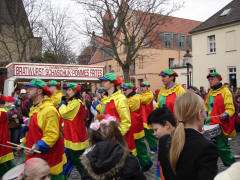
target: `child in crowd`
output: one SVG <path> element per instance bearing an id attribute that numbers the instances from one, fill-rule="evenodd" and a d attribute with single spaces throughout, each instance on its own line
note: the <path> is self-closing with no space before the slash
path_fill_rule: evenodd
<path id="1" fill-rule="evenodd" d="M 103 180 L 113 179 L 126 180 L 144 180 L 146 179 L 142 172 L 139 164 L 136 158 L 130 154 L 130 152 L 118 127 L 118 123 L 114 117 L 106 115 L 104 119 L 100 121 L 96 121 L 90 125 L 91 132 L 90 133 L 90 141 L 92 146 L 88 149 L 84 153 L 81 158 L 81 162 L 85 170 L 85 176 L 81 179 L 86 180 L 100 179 Z"/>
<path id="2" fill-rule="evenodd" d="M 173 132 L 176 126 L 176 121 L 173 114 L 172 113 L 165 105 L 163 108 L 159 108 L 154 110 L 150 115 L 148 119 L 148 123 L 152 128 L 154 132 L 154 134 L 159 141 L 158 146 L 158 161 L 161 166 L 162 173 L 161 173 L 163 177 L 164 175 L 165 180 L 174 180 L 175 176 L 171 168 L 169 161 L 169 151 L 171 140 L 171 135 Z"/>

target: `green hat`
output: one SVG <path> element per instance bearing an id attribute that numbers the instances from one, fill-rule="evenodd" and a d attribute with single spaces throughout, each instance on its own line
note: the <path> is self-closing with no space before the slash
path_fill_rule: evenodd
<path id="1" fill-rule="evenodd" d="M 113 72 L 108 73 L 104 74 L 104 76 L 100 77 L 99 80 L 102 81 L 111 81 L 111 82 L 116 80 L 117 78 L 116 74 Z"/>
<path id="2" fill-rule="evenodd" d="M 48 85 L 42 80 L 40 79 L 35 79 L 31 80 L 28 84 L 27 82 L 26 87 L 30 87 L 43 88 Z"/>
<path id="3" fill-rule="evenodd" d="M 76 89 L 78 84 L 76 83 L 68 83 L 67 86 L 68 89 Z"/>
<path id="4" fill-rule="evenodd" d="M 150 83 L 147 81 L 145 81 L 141 83 L 140 86 L 143 87 L 150 87 Z"/>
<path id="5" fill-rule="evenodd" d="M 59 83 L 55 80 L 50 80 L 48 84 L 48 86 L 51 86 L 49 87 L 53 86 L 57 86 L 58 84 Z"/>
<path id="6" fill-rule="evenodd" d="M 179 75 L 174 71 L 171 69 L 167 68 L 165 69 L 162 71 L 161 70 L 160 76 L 173 76 L 177 77 Z"/>
<path id="7" fill-rule="evenodd" d="M 215 70 L 217 69 L 214 69 L 212 70 L 211 71 L 208 75 L 207 78 L 208 79 L 211 77 L 216 77 L 220 79 L 221 82 L 222 78 L 220 74 Z"/>
<path id="8" fill-rule="evenodd" d="M 123 89 L 133 89 L 134 87 L 133 83 L 124 83 L 122 86 Z"/>

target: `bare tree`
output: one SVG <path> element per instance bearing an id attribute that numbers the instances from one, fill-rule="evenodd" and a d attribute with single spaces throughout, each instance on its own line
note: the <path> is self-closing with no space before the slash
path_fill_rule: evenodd
<path id="1" fill-rule="evenodd" d="M 1 49 L 0 51 L 0 55 L 4 62 L 9 63 L 7 62 L 20 61 L 18 62 L 29 61 L 34 55 L 38 54 L 36 50 L 37 48 L 41 48 L 41 43 L 39 43 L 39 39 L 34 37 L 33 33 L 37 26 L 38 16 L 41 11 L 43 3 L 39 2 L 44 0 L 19 0 L 7 1 L 1 2 L 5 4 L 4 5 L 3 10 L 7 13 L 3 13 L 1 17 L 0 45 Z"/>
<path id="2" fill-rule="evenodd" d="M 90 36 L 94 36 L 104 41 L 104 46 L 98 46 L 99 50 L 109 53 L 118 63 L 121 67 L 123 71 L 125 80 L 130 80 L 130 69 L 139 55 L 139 50 L 152 44 L 157 37 L 157 27 L 163 25 L 168 19 L 168 15 L 182 7 L 183 3 L 176 3 L 170 0 L 74 0 L 81 4 L 87 11 L 88 17 L 86 20 L 86 34 Z"/>
<path id="3" fill-rule="evenodd" d="M 61 10 L 54 7 L 50 4 L 49 3 L 45 13 L 45 14 L 40 23 L 41 35 L 43 38 L 43 47 L 44 51 L 49 52 L 51 52 L 56 58 L 57 56 L 57 61 L 54 63 L 72 63 L 75 61 L 73 57 L 74 57 L 73 53 L 70 46 L 72 39 L 70 35 L 69 34 L 71 26 L 71 22 L 68 16 L 67 15 L 67 10 L 65 9 Z"/>

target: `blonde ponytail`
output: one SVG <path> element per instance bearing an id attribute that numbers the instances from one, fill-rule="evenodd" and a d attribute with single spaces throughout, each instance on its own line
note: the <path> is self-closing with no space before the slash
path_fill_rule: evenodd
<path id="1" fill-rule="evenodd" d="M 173 133 L 172 140 L 170 150 L 170 164 L 174 172 L 176 172 L 176 168 L 177 162 L 179 158 L 181 152 L 182 152 L 185 142 L 185 134 L 184 125 L 183 123 L 179 123 L 179 124 L 175 130 L 174 135 Z"/>
<path id="2" fill-rule="evenodd" d="M 185 124 L 190 124 L 194 122 L 198 117 L 200 112 L 205 109 L 204 108 L 204 104 L 203 100 L 199 96 L 192 92 L 188 91 L 186 93 L 176 99 L 174 106 L 174 111 L 177 121 L 178 121 L 178 125 L 175 130 L 172 137 L 171 145 L 169 155 L 170 164 L 174 172 L 176 173 L 176 169 L 177 163 L 184 146 L 185 142 Z"/>

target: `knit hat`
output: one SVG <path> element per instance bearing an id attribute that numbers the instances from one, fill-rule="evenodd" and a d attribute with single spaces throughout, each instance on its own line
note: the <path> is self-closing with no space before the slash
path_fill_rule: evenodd
<path id="1" fill-rule="evenodd" d="M 133 83 L 124 83 L 122 86 L 123 89 L 133 89 L 134 87 Z"/>
<path id="2" fill-rule="evenodd" d="M 178 74 L 174 71 L 171 69 L 167 68 L 162 71 L 161 72 L 159 75 L 162 76 L 173 76 L 178 77 Z"/>
<path id="3" fill-rule="evenodd" d="M 69 83 L 66 85 L 66 89 L 70 89 L 75 90 L 78 92 L 82 91 L 81 90 L 81 85 L 76 83 Z"/>
<path id="4" fill-rule="evenodd" d="M 48 84 L 48 86 L 57 86 L 58 84 L 59 83 L 55 80 L 50 80 Z"/>
<path id="5" fill-rule="evenodd" d="M 59 91 L 61 88 L 61 83 L 56 81 L 57 80 L 51 80 L 48 82 L 48 86 L 51 87 L 56 87 Z"/>
<path id="6" fill-rule="evenodd" d="M 215 70 L 217 69 L 213 69 L 207 76 L 207 80 L 208 79 L 211 77 L 217 77 L 221 82 L 222 78 L 221 75 Z"/>
<path id="7" fill-rule="evenodd" d="M 104 76 L 100 77 L 99 80 L 102 81 L 108 81 L 112 82 L 116 80 L 117 78 L 116 74 L 113 72 L 108 73 L 104 74 Z"/>
<path id="8" fill-rule="evenodd" d="M 140 86 L 143 87 L 150 87 L 150 83 L 147 81 L 145 81 L 141 83 Z"/>
<path id="9" fill-rule="evenodd" d="M 26 88 L 30 88 L 33 87 L 41 89 L 43 89 L 43 91 L 46 95 L 51 96 L 51 92 L 49 88 L 45 82 L 43 80 L 39 79 L 34 79 L 32 80 L 28 83 L 26 84 Z"/>
<path id="10" fill-rule="evenodd" d="M 34 79 L 32 80 L 28 83 L 27 82 L 26 87 L 32 87 L 39 88 L 43 88 L 48 85 L 42 80 L 40 79 Z"/>

